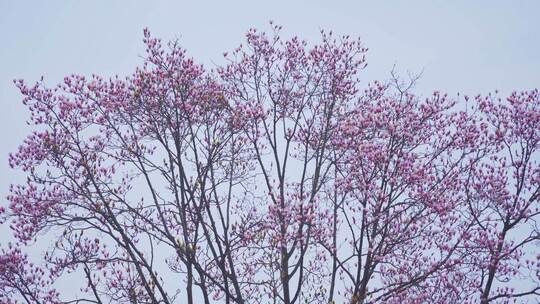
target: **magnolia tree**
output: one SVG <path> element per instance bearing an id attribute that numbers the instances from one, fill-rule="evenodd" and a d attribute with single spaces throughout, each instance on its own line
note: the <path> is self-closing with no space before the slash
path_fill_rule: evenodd
<path id="1" fill-rule="evenodd" d="M 3 221 L 13 234 L 13 242 L 3 241 L 0 257 L 0 303 L 490 303 L 527 302 L 540 296 L 539 204 L 540 172 L 540 96 L 537 90 L 513 94 L 506 99 L 493 95 L 455 100 L 437 91 L 425 99 L 412 93 L 415 79 L 405 82 L 393 75 L 390 81 L 365 84 L 359 80 L 367 49 L 357 40 L 322 32 L 320 43 L 311 46 L 298 38 L 283 40 L 276 25 L 270 34 L 249 30 L 245 45 L 225 55 L 225 64 L 210 72 L 190 58 L 175 41 L 165 45 L 145 31 L 146 61 L 127 79 L 70 76 L 54 88 L 15 81 L 31 114 L 30 122 L 36 129 L 9 159 L 10 165 L 24 171 L 27 183 L 10 186 L 9 204 L 0 208 Z"/>

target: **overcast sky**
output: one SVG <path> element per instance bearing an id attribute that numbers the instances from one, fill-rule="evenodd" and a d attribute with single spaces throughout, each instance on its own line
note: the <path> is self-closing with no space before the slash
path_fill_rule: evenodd
<path id="1" fill-rule="evenodd" d="M 148 27 L 154 35 L 167 40 L 177 38 L 192 57 L 210 67 L 221 62 L 223 52 L 232 50 L 243 41 L 244 33 L 251 27 L 268 30 L 268 21 L 272 20 L 284 26 L 283 33 L 288 36 L 297 35 L 309 41 L 318 41 L 320 29 L 334 30 L 338 34 L 360 35 L 369 50 L 367 58 L 369 65 L 362 75 L 365 82 L 387 78 L 394 63 L 400 73 L 424 71 L 417 88 L 417 93 L 428 94 L 434 90 L 445 91 L 455 96 L 457 92 L 469 94 L 486 93 L 497 89 L 503 92 L 540 87 L 540 1 L 340 1 L 336 0 L 320 1 L 189 1 L 34 1 L 0 0 L 0 205 L 5 205 L 9 184 L 24 181 L 24 175 L 8 168 L 7 155 L 14 151 L 30 131 L 25 122 L 29 114 L 21 103 L 21 97 L 11 80 L 20 77 L 32 83 L 44 75 L 46 84 L 53 86 L 69 73 L 128 76 L 141 62 L 144 51 L 142 40 L 143 28 Z M 7 242 L 6 226 L 0 226 L 0 244 Z"/>
<path id="2" fill-rule="evenodd" d="M 365 81 L 387 78 L 393 65 L 397 64 L 399 71 L 425 72 L 416 89 L 424 95 L 436 89 L 453 94 L 460 92 L 471 94 L 484 93 L 498 89 L 503 92 L 540 87 L 540 1 L 268 1 L 16 1 L 0 0 L 0 171 L 0 194 L 5 198 L 9 184 L 21 179 L 21 174 L 7 168 L 7 157 L 30 131 L 25 123 L 27 112 L 21 104 L 21 97 L 12 83 L 12 78 L 24 78 L 32 83 L 42 75 L 50 86 L 69 74 L 127 75 L 141 62 L 143 53 L 142 30 L 147 27 L 157 36 L 167 39 L 178 38 L 191 56 L 210 66 L 220 62 L 222 53 L 235 47 L 242 42 L 244 33 L 251 27 L 268 30 L 268 21 L 272 20 L 284 26 L 284 35 L 297 35 L 309 41 L 317 41 L 320 28 L 331 29 L 340 34 L 360 35 L 369 49 Z"/>

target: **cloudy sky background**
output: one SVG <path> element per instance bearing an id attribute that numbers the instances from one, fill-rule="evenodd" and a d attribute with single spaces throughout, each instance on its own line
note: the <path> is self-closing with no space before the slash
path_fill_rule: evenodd
<path id="1" fill-rule="evenodd" d="M 400 73 L 424 71 L 416 92 L 427 94 L 434 90 L 441 90 L 454 95 L 458 92 L 472 94 L 489 92 L 498 89 L 503 92 L 540 87 L 540 1 L 270 1 L 17 1 L 0 0 L 0 171 L 0 194 L 5 193 L 14 173 L 7 169 L 7 154 L 15 149 L 29 131 L 25 123 L 27 112 L 20 102 L 21 96 L 12 83 L 12 78 L 22 78 L 32 82 L 43 75 L 47 84 L 53 85 L 71 73 L 127 76 L 141 62 L 144 51 L 142 41 L 142 29 L 147 26 L 153 34 L 166 40 L 178 38 L 191 56 L 210 67 L 222 61 L 222 52 L 230 50 L 242 42 L 244 33 L 251 27 L 268 30 L 268 21 L 272 20 L 284 26 L 284 35 L 297 35 L 309 41 L 317 41 L 320 29 L 330 29 L 340 34 L 360 35 L 368 49 L 368 67 L 364 74 L 365 81 L 388 78 L 392 66 L 396 64 Z"/>
<path id="2" fill-rule="evenodd" d="M 0 205 L 5 205 L 10 184 L 25 181 L 21 172 L 9 169 L 7 159 L 31 130 L 25 123 L 29 113 L 21 103 L 21 96 L 11 81 L 15 78 L 22 78 L 30 82 L 36 81 L 43 75 L 47 84 L 53 86 L 71 73 L 86 75 L 97 74 L 108 76 L 130 74 L 143 60 L 142 29 L 148 27 L 155 36 L 168 40 L 178 38 L 190 55 L 210 68 L 222 62 L 222 52 L 231 50 L 243 42 L 245 32 L 252 26 L 262 30 L 269 29 L 267 21 L 272 20 L 284 26 L 284 36 L 297 35 L 311 42 L 318 41 L 320 29 L 328 29 L 340 34 L 359 35 L 370 50 L 367 56 L 369 65 L 363 74 L 364 83 L 377 79 L 386 80 L 394 64 L 400 74 L 424 72 L 416 88 L 417 93 L 426 95 L 435 90 L 447 92 L 453 97 L 459 92 L 466 94 L 488 93 L 497 89 L 503 93 L 540 87 L 540 1 L 339 1 L 149 1 L 30 1 L 0 0 Z M 0 226 L 0 245 L 9 240 L 6 226 Z M 35 247 L 33 254 L 39 254 L 40 250 Z M 73 286 L 67 281 L 64 286 Z"/>
<path id="3" fill-rule="evenodd" d="M 231 50 L 243 42 L 244 34 L 249 28 L 268 29 L 268 21 L 272 20 L 284 26 L 283 32 L 286 36 L 297 35 L 311 42 L 318 41 L 320 29 L 328 29 L 340 34 L 359 35 L 370 50 L 367 56 L 369 65 L 363 75 L 364 83 L 377 79 L 386 80 L 394 64 L 400 73 L 424 71 L 416 89 L 418 93 L 426 95 L 435 90 L 447 92 L 453 97 L 459 92 L 467 94 L 487 93 L 497 89 L 504 93 L 512 91 L 540 87 L 540 1 L 327 1 L 106 1 L 16 1 L 0 0 L 0 189 L 1 205 L 5 205 L 9 184 L 24 181 L 24 176 L 19 172 L 9 169 L 7 161 L 9 152 L 13 152 L 31 130 L 25 122 L 29 115 L 21 102 L 21 97 L 11 80 L 20 77 L 32 83 L 44 75 L 46 84 L 52 86 L 71 73 L 86 75 L 97 74 L 108 76 L 130 74 L 143 60 L 142 29 L 148 27 L 157 36 L 167 40 L 177 38 L 192 57 L 211 68 L 222 62 L 222 52 Z M 4 243 L 8 237 L 4 227 L 0 227 L 0 243 Z"/>

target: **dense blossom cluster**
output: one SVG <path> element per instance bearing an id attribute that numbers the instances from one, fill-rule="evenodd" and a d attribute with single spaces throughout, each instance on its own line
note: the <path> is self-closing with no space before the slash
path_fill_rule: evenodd
<path id="1" fill-rule="evenodd" d="M 27 182 L 11 186 L 8 205 L 0 207 L 2 219 L 13 233 L 16 244 L 0 244 L 0 303 L 9 303 L 467 303 L 522 303 L 540 297 L 540 233 L 538 225 L 540 198 L 540 97 L 539 91 L 517 92 L 503 99 L 496 94 L 455 100 L 438 91 L 424 99 L 412 93 L 414 79 L 407 83 L 394 76 L 388 82 L 359 83 L 367 49 L 357 40 L 322 31 L 320 44 L 311 45 L 296 37 L 284 41 L 275 25 L 271 34 L 249 30 L 245 45 L 225 55 L 226 64 L 211 72 L 193 61 L 175 41 L 165 45 L 145 31 L 146 61 L 129 77 L 108 79 L 71 75 L 55 88 L 14 81 L 24 96 L 35 130 L 9 158 L 10 165 L 26 172 Z M 48 244 L 39 258 L 25 255 L 37 240 Z M 77 274 L 67 289 L 61 279 Z"/>

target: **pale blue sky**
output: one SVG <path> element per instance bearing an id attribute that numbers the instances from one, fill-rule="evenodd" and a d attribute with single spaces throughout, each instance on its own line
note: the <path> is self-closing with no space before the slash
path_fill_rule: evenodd
<path id="1" fill-rule="evenodd" d="M 126 76 L 143 60 L 142 28 L 147 27 L 156 35 L 165 39 L 180 38 L 181 43 L 195 59 L 210 66 L 222 61 L 221 54 L 235 47 L 242 42 L 244 33 L 251 27 L 267 29 L 268 19 L 284 26 L 284 35 L 297 35 L 310 41 L 317 41 L 320 28 L 331 29 L 340 34 L 360 35 L 370 50 L 367 57 L 369 65 L 364 74 L 365 82 L 387 78 L 393 65 L 397 64 L 399 71 L 425 71 L 417 87 L 418 93 L 427 94 L 434 90 L 445 91 L 453 95 L 459 92 L 471 94 L 484 93 L 498 89 L 503 92 L 540 87 L 540 1 L 338 1 L 190 1 L 44 1 L 0 0 L 0 205 L 5 205 L 9 184 L 24 181 L 21 172 L 9 169 L 7 163 L 8 153 L 14 151 L 30 131 L 25 123 L 28 113 L 21 103 L 21 96 L 12 83 L 12 78 L 23 78 L 31 82 L 44 75 L 47 84 L 53 85 L 70 73 Z M 0 229 L 0 244 L 8 239 L 3 225 Z"/>
<path id="2" fill-rule="evenodd" d="M 528 89 L 540 86 L 540 1 L 271 1 L 16 1 L 0 0 L 0 171 L 0 195 L 6 196 L 9 184 L 23 177 L 7 167 L 7 154 L 15 149 L 29 131 L 25 123 L 27 112 L 20 102 L 21 97 L 11 81 L 14 77 L 34 81 L 44 74 L 47 83 L 53 85 L 69 73 L 113 75 L 127 75 L 140 63 L 143 54 L 142 29 L 148 26 L 155 35 L 168 39 L 177 37 L 192 56 L 210 66 L 221 61 L 222 52 L 233 48 L 242 42 L 244 32 L 251 27 L 265 29 L 270 19 L 284 26 L 285 35 L 295 34 L 314 42 L 318 37 L 319 28 L 331 29 L 341 34 L 360 35 L 370 50 L 368 54 L 369 67 L 365 72 L 365 81 L 387 78 L 392 65 L 397 64 L 400 70 L 425 71 L 417 88 L 420 93 L 426 94 L 433 90 L 442 90 L 454 94 L 458 91 L 471 94 L 488 92 L 497 89 L 506 92 L 516 89 Z"/>

